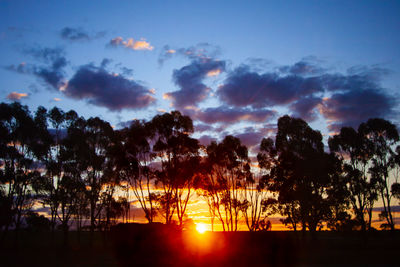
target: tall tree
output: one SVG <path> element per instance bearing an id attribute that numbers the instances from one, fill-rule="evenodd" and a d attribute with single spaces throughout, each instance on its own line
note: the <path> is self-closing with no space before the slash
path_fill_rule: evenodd
<path id="1" fill-rule="evenodd" d="M 155 155 L 151 150 L 150 142 L 151 136 L 149 123 L 139 120 L 132 122 L 129 128 L 122 129 L 119 133 L 121 140 L 121 147 L 118 152 L 116 164 L 122 180 L 128 182 L 129 186 L 132 190 L 135 197 L 139 202 L 141 207 L 145 214 L 145 217 L 148 221 L 150 223 L 154 221 L 157 213 L 156 194 L 153 189 L 155 188 L 155 175 L 153 170 L 150 165 L 152 162 Z"/>
<path id="2" fill-rule="evenodd" d="M 190 117 L 182 115 L 179 111 L 173 111 L 170 113 L 166 113 L 154 117 L 150 123 L 152 129 L 154 141 L 153 151 L 156 152 L 157 159 L 161 164 L 161 170 L 157 172 L 157 180 L 161 185 L 163 193 L 159 197 L 159 201 L 167 224 L 172 222 L 173 216 L 176 210 L 179 223 L 182 226 L 187 209 L 187 205 L 193 192 L 193 184 L 199 159 L 198 155 L 199 145 L 197 140 L 189 136 L 193 131 L 193 123 Z"/>
<path id="3" fill-rule="evenodd" d="M 36 122 L 32 117 L 27 106 L 23 106 L 17 102 L 10 104 L 0 103 L 0 132 L 1 136 L 0 147 L 0 157 L 2 161 L 2 165 L 0 175 L 0 184 L 3 195 L 7 200 L 4 208 L 10 208 L 9 213 L 14 220 L 7 222 L 12 222 L 17 230 L 21 227 L 22 217 L 26 211 L 30 209 L 33 203 L 33 194 L 31 185 L 40 175 L 38 168 L 37 159 L 42 156 L 41 144 L 45 143 L 41 134 L 45 131 L 44 126 L 38 115 Z M 42 114 L 42 108 L 39 108 L 38 114 Z M 6 231 L 11 224 L 5 224 Z"/>
<path id="4" fill-rule="evenodd" d="M 61 158 L 61 153 L 63 144 L 63 140 L 67 134 L 67 130 L 78 117 L 75 111 L 70 111 L 67 113 L 55 107 L 45 114 L 43 112 L 41 122 L 47 126 L 47 120 L 52 128 L 46 132 L 50 136 L 50 140 L 42 147 L 45 151 L 42 160 L 46 168 L 45 173 L 40 180 L 35 183 L 35 190 L 44 205 L 50 207 L 51 225 L 52 232 L 54 230 L 58 213 L 58 209 L 60 206 L 65 208 L 67 205 L 64 201 L 69 202 L 69 200 L 64 198 L 65 194 L 65 186 L 61 191 L 60 186 L 70 184 L 68 181 L 63 181 L 64 177 L 66 173 L 63 169 L 63 162 Z M 71 179 L 68 175 L 65 179 Z M 61 213 L 65 213 L 62 210 Z"/>
<path id="5" fill-rule="evenodd" d="M 326 217 L 330 215 L 331 209 L 331 204 L 327 197 L 331 176 L 329 164 L 329 155 L 324 150 L 321 133 L 310 128 L 307 123 L 300 119 L 290 117 L 286 115 L 278 119 L 278 131 L 276 137 L 275 143 L 271 140 L 266 139 L 262 140 L 261 153 L 269 153 L 268 158 L 260 154 L 259 158 L 263 157 L 273 161 L 269 164 L 271 168 L 268 176 L 269 188 L 273 191 L 278 193 L 278 200 L 284 209 L 280 212 L 294 223 L 299 219 L 301 223 L 303 231 L 307 228 L 313 233 Z"/>
<path id="6" fill-rule="evenodd" d="M 68 173 L 73 177 L 79 177 L 83 182 L 86 190 L 85 191 L 89 206 L 90 228 L 92 234 L 99 223 L 99 217 L 104 205 L 100 200 L 100 196 L 104 189 L 103 186 L 107 185 L 110 181 L 110 175 L 105 175 L 110 157 L 109 152 L 115 140 L 113 139 L 114 132 L 111 126 L 106 122 L 96 117 L 85 120 L 81 118 L 75 121 L 73 125 L 68 130 L 68 135 L 64 142 L 63 161 Z"/>
<path id="7" fill-rule="evenodd" d="M 372 210 L 374 203 L 377 198 L 373 179 L 370 179 L 369 170 L 372 153 L 370 153 L 368 143 L 364 136 L 352 128 L 348 127 L 343 127 L 339 133 L 328 140 L 330 151 L 336 154 L 343 161 L 343 169 L 346 181 L 346 186 L 349 193 L 349 199 L 357 220 L 363 231 L 367 230 L 368 223 L 365 218 L 365 213 L 369 214 L 369 223 L 372 218 Z"/>
<path id="8" fill-rule="evenodd" d="M 391 203 L 392 194 L 390 190 L 391 184 L 390 174 L 395 166 L 395 155 L 393 148 L 399 141 L 399 135 L 396 126 L 390 122 L 383 119 L 376 118 L 370 119 L 365 123 L 362 123 L 359 128 L 360 133 L 368 142 L 369 149 L 372 154 L 372 167 L 369 169 L 373 178 L 377 181 L 378 188 L 384 207 L 382 214 L 391 230 L 394 230 L 394 222 L 392 214 Z"/>
<path id="9" fill-rule="evenodd" d="M 245 183 L 249 183 L 253 178 L 250 168 L 250 161 L 248 154 L 247 147 L 241 144 L 240 139 L 232 136 L 226 136 L 221 143 L 212 142 L 207 148 L 207 163 L 208 169 L 206 173 L 204 184 L 206 196 L 210 203 L 209 207 L 214 210 L 210 211 L 220 220 L 224 230 L 235 231 L 238 229 L 238 224 L 240 217 L 240 213 L 244 204 L 241 194 Z"/>

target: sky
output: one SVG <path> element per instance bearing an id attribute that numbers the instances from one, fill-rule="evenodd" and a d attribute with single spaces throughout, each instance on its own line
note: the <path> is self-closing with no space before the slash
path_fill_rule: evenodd
<path id="1" fill-rule="evenodd" d="M 238 137 L 255 153 L 262 138 L 275 135 L 277 118 L 286 114 L 302 118 L 325 136 L 325 140 L 343 126 L 355 127 L 372 117 L 386 118 L 399 126 L 400 58 L 400 1 L 394 1 L 138 1 L 0 1 L 0 102 L 19 101 L 34 111 L 40 105 L 49 109 L 56 106 L 66 111 L 73 109 L 86 118 L 98 116 L 117 128 L 127 126 L 132 119 L 150 120 L 153 116 L 177 109 L 194 119 L 195 135 L 204 144 L 231 134 Z"/>

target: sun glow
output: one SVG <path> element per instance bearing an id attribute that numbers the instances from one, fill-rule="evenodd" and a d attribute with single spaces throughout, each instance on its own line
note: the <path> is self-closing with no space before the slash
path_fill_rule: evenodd
<path id="1" fill-rule="evenodd" d="M 207 229 L 206 225 L 202 223 L 198 223 L 196 226 L 196 230 L 201 234 L 203 234 Z"/>

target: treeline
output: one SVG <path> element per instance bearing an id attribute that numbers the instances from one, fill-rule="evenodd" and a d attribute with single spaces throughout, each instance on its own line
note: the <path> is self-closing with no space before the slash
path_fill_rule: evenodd
<path id="1" fill-rule="evenodd" d="M 60 229 L 66 233 L 73 222 L 79 232 L 88 223 L 90 231 L 107 230 L 118 221 L 128 221 L 132 198 L 140 205 L 148 222 L 161 221 L 183 227 L 191 220 L 187 215 L 188 203 L 196 193 L 204 198 L 208 205 L 212 226 L 217 220 L 225 231 L 237 231 L 239 222 L 244 221 L 250 231 L 264 230 L 268 228 L 268 217 L 277 213 L 283 217 L 282 222 L 296 231 L 300 229 L 315 231 L 325 226 L 333 230 L 372 230 L 372 211 L 379 199 L 384 206 L 379 216 L 384 222 L 381 227 L 394 230 L 392 202 L 400 196 L 400 185 L 397 181 L 400 159 L 399 134 L 394 124 L 382 119 L 371 119 L 361 124 L 358 130 L 343 127 L 338 134 L 329 138 L 329 153 L 325 150 L 321 133 L 312 129 L 304 120 L 287 116 L 279 117 L 276 137 L 262 139 L 256 163 L 251 161 L 247 148 L 237 137 L 227 136 L 220 142 L 213 142 L 204 148 L 193 136 L 193 124 L 191 119 L 177 111 L 156 116 L 150 121 L 134 120 L 130 126 L 116 131 L 106 122 L 96 117 L 86 120 L 74 111 L 65 112 L 55 107 L 49 111 L 40 106 L 33 115 L 27 107 L 17 103 L 0 103 L 0 226 L 4 234 L 10 229 L 18 230 L 29 225 L 44 225 L 53 230 Z M 49 220 L 34 212 L 34 205 L 47 208 L 49 212 Z"/>

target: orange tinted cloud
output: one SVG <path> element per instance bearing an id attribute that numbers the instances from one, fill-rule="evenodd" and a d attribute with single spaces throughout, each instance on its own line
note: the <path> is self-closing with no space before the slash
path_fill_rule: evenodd
<path id="1" fill-rule="evenodd" d="M 28 97 L 28 94 L 27 93 L 23 93 L 13 92 L 7 95 L 7 99 L 17 101 L 15 100 L 20 100 L 21 98 Z"/>
<path id="2" fill-rule="evenodd" d="M 217 76 L 221 73 L 221 69 L 214 69 L 216 70 L 212 70 L 207 73 L 207 75 L 208 77 Z"/>
<path id="3" fill-rule="evenodd" d="M 153 50 L 154 48 L 155 47 L 151 46 L 149 42 L 148 42 L 143 38 L 139 39 L 141 40 L 136 40 L 133 38 L 128 38 L 124 41 L 125 40 L 121 37 L 116 37 L 112 39 L 109 44 L 112 46 L 123 46 L 126 48 L 134 50 Z"/>

